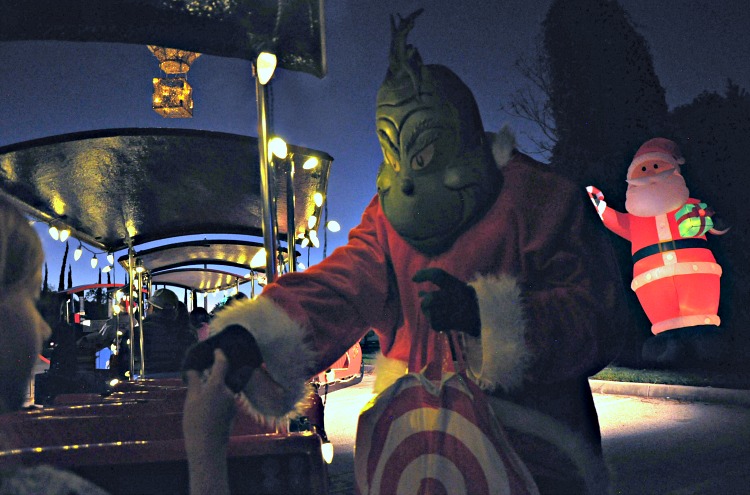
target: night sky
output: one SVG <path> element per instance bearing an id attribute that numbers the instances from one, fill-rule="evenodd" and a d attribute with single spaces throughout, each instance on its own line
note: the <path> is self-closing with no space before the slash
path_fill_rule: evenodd
<path id="1" fill-rule="evenodd" d="M 374 1 L 328 0 L 325 11 L 328 73 L 322 80 L 307 74 L 278 71 L 273 86 L 273 130 L 291 143 L 325 151 L 334 157 L 329 186 L 329 217 L 342 223 L 342 231 L 328 236 L 328 252 L 346 242 L 346 232 L 357 224 L 362 211 L 374 193 L 376 172 L 382 157 L 374 131 L 374 98 L 386 70 L 390 36 L 389 13 L 406 15 L 421 7 L 425 8 L 408 40 L 419 49 L 425 63 L 440 63 L 453 69 L 475 93 L 486 129 L 494 132 L 507 122 L 516 130 L 522 150 L 534 155 L 535 149 L 525 134 L 534 132 L 533 127 L 508 115 L 501 108 L 516 90 L 529 85 L 513 67 L 517 58 L 530 55 L 541 34 L 541 23 L 552 0 Z M 256 135 L 255 94 L 250 62 L 202 55 L 196 60 L 187 77 L 194 90 L 195 111 L 193 119 L 164 119 L 151 110 L 152 78 L 159 75 L 157 61 L 144 45 L 43 42 L 0 43 L 0 146 L 46 136 L 91 129 L 129 127 L 180 127 Z M 750 89 L 750 14 L 746 0 L 621 0 L 637 30 L 649 43 L 657 75 L 665 89 L 670 108 L 686 103 L 705 90 L 723 92 L 728 77 L 745 89 Z M 64 246 L 40 228 L 48 261 L 51 284 L 56 285 Z M 70 254 L 75 285 L 96 281 L 97 272 L 89 267 L 86 257 L 74 263 Z M 320 260 L 319 250 L 310 261 Z M 122 282 L 122 269 L 115 279 Z"/>

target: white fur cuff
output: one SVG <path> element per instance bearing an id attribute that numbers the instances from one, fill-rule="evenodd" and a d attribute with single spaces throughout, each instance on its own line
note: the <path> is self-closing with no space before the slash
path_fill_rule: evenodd
<path id="1" fill-rule="evenodd" d="M 300 403 L 309 393 L 308 381 L 312 377 L 309 370 L 313 369 L 316 361 L 314 351 L 306 340 L 307 331 L 287 315 L 282 309 L 268 298 L 258 298 L 251 300 L 239 301 L 218 313 L 211 323 L 211 333 L 214 334 L 231 325 L 240 325 L 249 331 L 255 339 L 265 362 L 265 370 L 270 379 L 262 386 L 261 375 L 254 375 L 243 391 L 249 403 L 252 413 L 269 419 L 279 418 L 296 413 Z M 271 380 L 278 386 L 269 386 Z"/>
<path id="2" fill-rule="evenodd" d="M 502 169 L 510 160 L 513 155 L 513 152 L 517 144 L 515 136 L 511 129 L 506 124 L 495 134 L 489 134 L 492 152 L 494 158 L 498 169 Z"/>
<path id="3" fill-rule="evenodd" d="M 492 391 L 502 386 L 506 391 L 515 389 L 521 385 L 524 373 L 529 365 L 530 353 L 525 342 L 526 323 L 521 304 L 521 292 L 515 278 L 502 274 L 495 276 L 480 276 L 468 285 L 476 289 L 481 323 L 481 338 L 466 337 L 467 362 L 469 370 L 482 389 Z"/>

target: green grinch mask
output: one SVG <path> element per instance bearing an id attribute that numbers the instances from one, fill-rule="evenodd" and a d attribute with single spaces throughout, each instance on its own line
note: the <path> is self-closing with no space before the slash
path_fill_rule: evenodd
<path id="1" fill-rule="evenodd" d="M 481 217 L 497 195 L 500 179 L 489 150 L 476 103 L 471 92 L 453 72 L 440 65 L 423 65 L 416 49 L 406 43 L 406 38 L 419 11 L 400 22 L 397 28 L 392 21 L 393 36 L 390 67 L 377 96 L 376 127 L 384 158 L 377 180 L 380 203 L 385 215 L 398 234 L 419 251 L 429 255 L 437 255 L 448 249 L 458 237 Z"/>

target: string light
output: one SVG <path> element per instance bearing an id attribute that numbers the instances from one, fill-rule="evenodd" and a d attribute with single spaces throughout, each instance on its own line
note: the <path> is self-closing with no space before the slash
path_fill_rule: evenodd
<path id="1" fill-rule="evenodd" d="M 74 252 L 74 260 L 77 261 L 81 258 L 83 252 L 83 248 L 81 243 L 79 241 L 79 245 Z"/>
<path id="2" fill-rule="evenodd" d="M 320 244 L 319 241 L 317 234 L 317 231 L 313 230 L 312 229 L 309 233 L 310 243 L 314 246 L 312 247 L 318 248 Z"/>
<path id="3" fill-rule="evenodd" d="M 335 220 L 331 220 L 326 224 L 329 231 L 334 232 L 334 233 L 340 231 L 341 227 L 339 223 Z"/>
<path id="4" fill-rule="evenodd" d="M 319 165 L 319 161 L 318 158 L 313 156 L 314 157 L 309 157 L 303 164 L 302 168 L 305 170 L 309 170 L 313 169 Z"/>
<path id="5" fill-rule="evenodd" d="M 270 80 L 274 73 L 277 63 L 277 59 L 276 55 L 269 52 L 261 52 L 258 56 L 256 62 L 256 71 L 259 83 L 262 85 L 266 85 Z"/>
<path id="6" fill-rule="evenodd" d="M 50 226 L 49 231 L 48 231 L 51 237 L 55 240 L 59 240 L 60 234 L 58 228 L 53 225 L 54 226 Z"/>
<path id="7" fill-rule="evenodd" d="M 323 196 L 320 192 L 316 192 L 315 194 L 314 192 L 313 198 L 314 202 L 317 207 L 321 207 L 323 203 Z"/>
<path id="8" fill-rule="evenodd" d="M 107 255 L 107 259 L 109 264 L 112 265 L 114 264 L 114 254 L 111 252 L 110 251 Z"/>
<path id="9" fill-rule="evenodd" d="M 279 137 L 275 137 L 269 140 L 268 145 L 269 151 L 275 156 L 281 159 L 285 159 L 288 153 L 287 145 L 285 141 Z"/>
<path id="10" fill-rule="evenodd" d="M 106 273 L 110 271 L 112 267 L 110 265 L 106 265 L 102 270 L 103 273 Z"/>
<path id="11" fill-rule="evenodd" d="M 98 263 L 98 260 L 95 254 L 94 254 L 90 262 L 92 268 L 96 268 Z"/>
<path id="12" fill-rule="evenodd" d="M 59 239 L 61 242 L 65 242 L 69 237 L 70 234 L 70 230 L 66 229 L 64 229 L 59 232 Z"/>

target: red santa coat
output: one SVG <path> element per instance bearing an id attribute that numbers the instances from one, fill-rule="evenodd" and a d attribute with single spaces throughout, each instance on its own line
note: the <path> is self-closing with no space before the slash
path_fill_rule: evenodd
<path id="1" fill-rule="evenodd" d="M 619 349 L 617 315 L 621 308 L 621 283 L 608 244 L 587 208 L 584 192 L 525 155 L 517 153 L 502 167 L 503 185 L 498 197 L 484 217 L 458 238 L 450 249 L 437 256 L 425 256 L 403 240 L 391 227 L 375 196 L 365 210 L 360 224 L 350 232 L 348 244 L 335 250 L 328 258 L 302 272 L 286 274 L 267 286 L 258 299 L 234 305 L 211 322 L 215 332 L 235 322 L 249 329 L 258 342 L 270 376 L 286 389 L 287 404 L 265 404 L 264 414 L 285 414 L 299 396 L 290 383 L 301 383 L 333 362 L 373 327 L 380 337 L 382 352 L 390 362 L 402 363 L 402 370 L 420 370 L 433 355 L 435 335 L 420 309 L 418 292 L 430 286 L 411 282 L 418 269 L 437 267 L 471 284 L 477 291 L 481 323 L 481 339 L 470 339 L 468 361 L 475 380 L 487 391 L 548 412 L 589 437 L 598 438 L 599 432 L 587 377 L 608 363 Z M 264 404 L 263 391 L 245 390 L 252 405 Z"/>
<path id="2" fill-rule="evenodd" d="M 702 235 L 686 239 L 681 236 L 676 218 L 677 209 L 654 217 L 642 217 L 627 213 L 621 213 L 607 206 L 600 215 L 605 226 L 631 243 L 631 251 L 634 257 L 633 280 L 631 287 L 636 293 L 643 308 L 652 323 L 652 332 L 656 334 L 675 328 L 698 325 L 720 325 L 720 320 L 717 314 L 719 299 L 719 278 L 722 271 L 706 243 L 706 236 Z M 687 204 L 699 204 L 700 200 L 689 198 Z"/>

